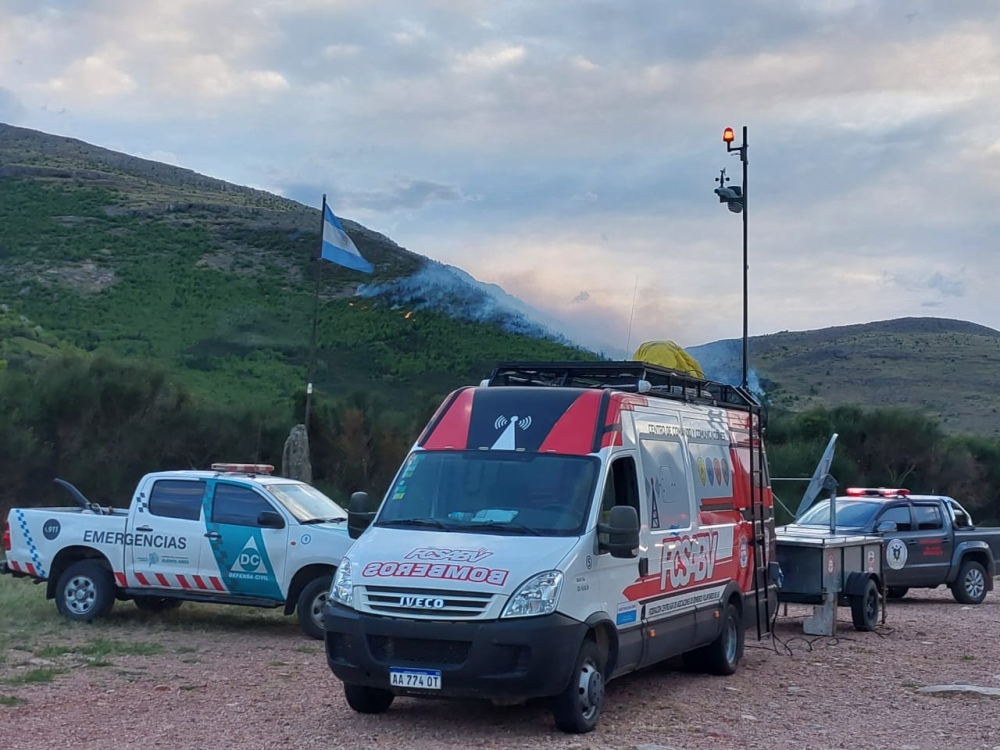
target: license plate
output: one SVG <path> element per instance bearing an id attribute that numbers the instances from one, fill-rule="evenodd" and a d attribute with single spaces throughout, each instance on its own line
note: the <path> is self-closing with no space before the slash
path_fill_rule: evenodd
<path id="1" fill-rule="evenodd" d="M 436 670 L 390 669 L 390 684 L 394 687 L 414 689 L 441 690 L 441 672 Z"/>

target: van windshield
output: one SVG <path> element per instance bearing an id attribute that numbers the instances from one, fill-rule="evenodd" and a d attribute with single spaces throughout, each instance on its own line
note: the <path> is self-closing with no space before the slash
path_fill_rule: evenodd
<path id="1" fill-rule="evenodd" d="M 375 524 L 384 527 L 419 527 L 450 531 L 542 536 L 571 536 L 581 534 L 585 525 L 599 471 L 597 458 L 507 451 L 420 451 L 410 456 L 386 497 Z"/>
<path id="2" fill-rule="evenodd" d="M 836 522 L 837 528 L 848 529 L 860 529 L 867 526 L 881 506 L 880 502 L 872 501 L 838 499 L 836 507 Z M 793 523 L 798 526 L 822 526 L 829 527 L 830 521 L 830 502 L 828 498 L 820 501 L 806 512 L 801 518 Z"/>

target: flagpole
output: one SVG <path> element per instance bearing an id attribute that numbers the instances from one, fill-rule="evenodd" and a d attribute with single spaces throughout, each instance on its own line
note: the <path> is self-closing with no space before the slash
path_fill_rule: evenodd
<path id="1" fill-rule="evenodd" d="M 316 276 L 313 318 L 310 351 L 310 357 L 305 406 L 304 423 L 307 435 L 309 430 L 313 384 L 315 374 L 319 304 L 322 272 L 322 256 L 323 238 L 325 226 L 326 200 L 325 192 L 322 198 L 320 232 L 318 252 L 315 258 L 316 267 L 315 276 Z"/>

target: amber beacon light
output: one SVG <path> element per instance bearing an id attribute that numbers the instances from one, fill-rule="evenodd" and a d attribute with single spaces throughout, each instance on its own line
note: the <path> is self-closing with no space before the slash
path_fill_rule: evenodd
<path id="1" fill-rule="evenodd" d="M 735 138 L 735 134 L 733 128 L 729 127 L 726 127 L 723 132 L 723 140 L 727 145 L 733 142 Z"/>

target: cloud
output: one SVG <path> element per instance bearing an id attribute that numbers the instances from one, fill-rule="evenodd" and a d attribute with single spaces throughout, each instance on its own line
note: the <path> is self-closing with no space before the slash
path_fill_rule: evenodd
<path id="1" fill-rule="evenodd" d="M 25 113 L 25 108 L 19 99 L 8 88 L 0 87 L 0 122 L 4 122 L 10 124 L 18 124 L 21 120 Z"/>
<path id="2" fill-rule="evenodd" d="M 1000 299 L 988 282 L 999 276 L 1000 148 L 994 124 L 1000 117 L 1000 6 L 990 0 L 945 3 L 845 0 L 686 3 L 465 0 L 381 0 L 376 5 L 358 0 L 154 0 L 123 4 L 108 0 L 10 0 L 0 6 L 0 118 L 13 110 L 22 123 L 138 153 L 164 152 L 189 168 L 243 184 L 270 185 L 313 206 L 326 191 L 339 211 L 393 237 L 400 244 L 504 286 L 593 342 L 622 351 L 647 338 L 671 338 L 688 345 L 742 332 L 741 221 L 716 202 L 712 180 L 723 165 L 737 181 L 740 167 L 718 140 L 723 126 L 749 125 L 749 303 L 751 333 L 858 322 L 928 312 L 1000 326 Z M 636 273 L 640 283 L 630 337 L 629 323 Z"/>
<path id="3" fill-rule="evenodd" d="M 346 208 L 363 209 L 379 212 L 388 212 L 400 209 L 414 210 L 423 208 L 432 203 L 469 200 L 458 187 L 420 180 L 401 180 L 377 189 L 358 191 L 342 191 L 337 193 L 337 200 Z"/>

